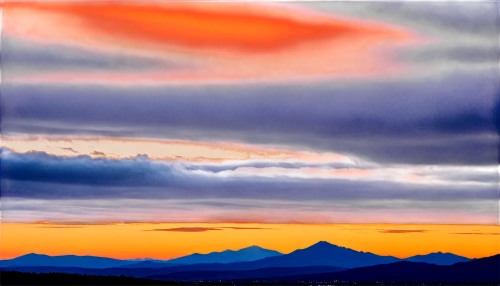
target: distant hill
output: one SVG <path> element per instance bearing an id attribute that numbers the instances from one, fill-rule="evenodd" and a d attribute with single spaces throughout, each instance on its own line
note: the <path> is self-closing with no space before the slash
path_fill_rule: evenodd
<path id="1" fill-rule="evenodd" d="M 146 278 L 169 281 L 217 281 L 221 280 L 223 281 L 252 280 L 257 278 L 266 277 L 266 278 L 273 277 L 291 275 L 320 273 L 341 271 L 346 269 L 328 266 L 310 266 L 306 267 L 271 268 L 265 268 L 249 270 L 225 271 L 208 271 L 210 270 L 200 271 L 176 272 L 168 274 L 147 276 Z"/>
<path id="2" fill-rule="evenodd" d="M 272 250 L 265 249 L 257 246 L 251 246 L 249 247 L 234 251 L 232 250 L 227 250 L 220 252 L 214 252 L 206 254 L 199 254 L 197 253 L 182 257 L 174 259 L 168 260 L 169 263 L 180 264 L 189 264 L 212 263 L 228 263 L 248 261 L 253 261 L 258 260 L 269 257 L 273 257 L 282 255 L 282 253 Z"/>
<path id="3" fill-rule="evenodd" d="M 181 264 L 167 263 L 169 262 L 151 261 L 143 261 L 141 262 L 136 262 L 129 264 L 125 264 L 127 265 L 120 266 L 120 268 L 162 268 L 166 267 L 177 266 Z"/>
<path id="4" fill-rule="evenodd" d="M 316 266 L 333 266 L 343 268 L 352 268 L 373 265 L 389 263 L 400 261 L 398 258 L 390 256 L 381 256 L 367 252 L 361 252 L 331 244 L 327 242 L 321 241 L 307 248 L 297 250 L 288 254 L 263 259 L 251 262 L 234 263 L 230 265 L 233 270 L 242 269 L 253 269 L 275 267 L 293 267 Z"/>
<path id="5" fill-rule="evenodd" d="M 299 282 L 331 282 L 338 283 L 338 281 L 362 283 L 374 283 L 378 282 L 397 283 L 453 283 L 457 284 L 470 283 L 478 284 L 485 283 L 500 283 L 500 255 L 490 257 L 472 260 L 467 262 L 461 262 L 451 265 L 440 265 L 418 262 L 401 261 L 393 263 L 376 265 L 345 270 L 329 266 L 281 267 L 272 267 L 256 269 L 237 270 L 233 268 L 251 267 L 247 263 L 217 264 L 203 264 L 176 266 L 161 268 L 108 268 L 104 269 L 69 267 L 51 267 L 43 266 L 6 268 L 2 270 L 13 270 L 25 272 L 50 273 L 69 273 L 107 276 L 111 275 L 118 276 L 122 275 L 140 278 L 151 278 L 165 280 L 173 280 L 189 282 L 194 280 L 217 281 L 263 281 L 275 283 L 287 282 L 287 284 Z"/>
<path id="6" fill-rule="evenodd" d="M 12 259 L 0 261 L 0 267 L 8 267 L 31 266 L 47 266 L 70 267 L 99 268 L 120 267 L 129 264 L 138 263 L 134 261 L 121 260 L 109 258 L 92 256 L 78 256 L 74 255 L 52 256 L 31 253 Z"/>
<path id="7" fill-rule="evenodd" d="M 72 267 L 95 268 L 110 268 L 111 274 L 124 273 L 119 269 L 113 268 L 124 267 L 132 271 L 143 272 L 142 268 L 168 268 L 168 273 L 207 270 L 216 271 L 247 270 L 263 268 L 282 267 L 330 266 L 344 268 L 353 268 L 395 262 L 400 259 L 389 256 L 380 256 L 366 252 L 359 252 L 351 249 L 338 246 L 325 242 L 319 242 L 307 248 L 297 250 L 289 254 L 283 254 L 252 261 L 248 261 L 228 263 L 204 263 L 186 264 L 175 266 L 169 263 L 177 263 L 182 260 L 175 259 L 167 261 L 167 263 L 163 264 L 152 262 L 144 262 L 122 261 L 118 260 L 113 262 L 116 266 L 102 263 L 99 265 L 92 263 L 85 264 L 73 262 L 67 263 L 51 260 L 50 262 L 34 264 L 20 263 L 12 263 L 0 264 L 0 266 L 53 266 Z M 244 259 L 235 252 L 243 252 L 245 259 L 251 259 L 246 254 L 257 251 L 261 254 L 261 250 L 254 247 L 238 250 L 240 251 L 225 252 L 209 254 L 200 260 L 211 261 L 219 258 L 226 262 L 230 260 L 226 256 L 226 252 L 234 259 Z M 191 262 L 198 260 L 199 256 L 195 255 L 193 259 L 192 256 L 184 257 L 191 259 L 184 261 Z"/>
<path id="8" fill-rule="evenodd" d="M 418 262 L 411 262 L 405 261 L 388 264 L 357 268 L 344 271 L 319 274 L 299 275 L 280 277 L 273 277 L 267 280 L 274 281 L 305 281 L 310 282 L 329 281 L 333 282 L 338 281 L 365 283 L 381 282 L 402 283 L 408 282 L 413 283 L 455 283 L 459 284 L 464 283 L 500 283 L 500 254 L 495 256 L 468 261 L 445 266 Z"/>
<path id="9" fill-rule="evenodd" d="M 416 262 L 422 262 L 434 264 L 439 265 L 451 265 L 460 262 L 465 262 L 470 261 L 470 259 L 465 257 L 460 256 L 450 253 L 446 253 L 439 252 L 435 253 L 431 253 L 426 255 L 420 255 L 414 256 L 404 259 L 405 261 Z"/>

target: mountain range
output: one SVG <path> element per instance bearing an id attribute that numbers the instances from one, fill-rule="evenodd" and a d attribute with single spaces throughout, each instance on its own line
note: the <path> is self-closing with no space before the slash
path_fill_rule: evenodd
<path id="1" fill-rule="evenodd" d="M 0 261 L 0 268 L 4 270 L 37 273 L 59 273 L 106 276 L 125 276 L 170 281 L 269 281 L 273 282 L 294 281 L 357 281 L 361 282 L 388 281 L 406 282 L 419 281 L 427 282 L 431 281 L 467 281 L 478 282 L 495 280 L 499 271 L 499 255 L 488 258 L 470 259 L 450 253 L 440 252 L 414 256 L 404 259 L 391 256 L 382 256 L 367 252 L 358 251 L 321 241 L 313 245 L 284 255 L 275 251 L 253 246 L 234 251 L 230 250 L 205 254 L 194 254 L 165 261 L 148 259 L 134 260 L 123 260 L 91 256 L 77 256 L 73 255 L 53 256 L 30 254 L 7 260 Z"/>
<path id="2" fill-rule="evenodd" d="M 333 282 L 338 281 L 346 281 L 364 283 L 382 282 L 401 283 L 454 283 L 458 284 L 463 283 L 475 283 L 480 284 L 484 283 L 488 284 L 494 282 L 497 286 L 500 281 L 500 254 L 485 258 L 477 259 L 466 262 L 461 262 L 451 265 L 438 265 L 419 262 L 414 262 L 404 261 L 388 264 L 357 268 L 343 271 L 318 274 L 296 275 L 291 276 L 264 278 L 267 281 L 297 281 L 314 282 L 329 281 Z"/>
<path id="3" fill-rule="evenodd" d="M 451 265 L 460 262 L 466 262 L 470 260 L 470 259 L 450 253 L 447 253 L 437 252 L 435 253 L 430 253 L 426 255 L 418 255 L 414 256 L 404 259 L 405 261 L 416 262 L 421 262 L 439 265 Z"/>
<path id="4" fill-rule="evenodd" d="M 0 269 L 4 271 L 16 271 L 26 273 L 62 273 L 92 275 L 96 275 L 101 277 L 114 276 L 143 278 L 181 283 L 191 283 L 195 281 L 203 281 L 209 283 L 214 281 L 264 283 L 306 283 L 315 284 L 324 282 L 343 283 L 395 283 L 456 284 L 480 284 L 497 285 L 500 281 L 500 254 L 491 257 L 476 259 L 466 262 L 461 262 L 451 265 L 438 265 L 419 262 L 400 261 L 393 263 L 349 269 L 342 269 L 326 266 L 267 268 L 263 268 L 251 270 L 228 270 L 222 271 L 212 270 L 182 271 L 176 267 L 154 268 L 110 268 L 106 269 L 58 267 L 11 267 Z"/>
<path id="5" fill-rule="evenodd" d="M 39 254 L 30 254 L 7 260 L 0 260 L 0 267 L 45 266 L 93 268 L 97 269 L 122 267 L 127 268 L 156 268 L 175 267 L 185 270 L 200 270 L 210 268 L 210 270 L 244 270 L 274 267 L 331 266 L 342 268 L 355 268 L 397 262 L 402 260 L 392 256 L 382 256 L 367 252 L 362 252 L 321 241 L 307 248 L 296 250 L 286 255 L 276 251 L 253 246 L 234 251 L 230 250 L 205 254 L 196 253 L 182 257 L 164 261 L 158 260 L 122 260 L 102 257 L 69 255 L 59 256 L 51 256 Z M 459 262 L 469 261 L 468 258 L 449 253 L 439 252 L 409 257 L 403 260 L 413 262 L 421 262 L 439 265 L 449 265 Z"/>
<path id="6" fill-rule="evenodd" d="M 227 250 L 220 252 L 214 252 L 206 254 L 202 254 L 196 253 L 186 256 L 174 259 L 169 260 L 168 263 L 183 264 L 188 264 L 211 263 L 228 263 L 248 261 L 253 261 L 263 259 L 269 257 L 279 256 L 283 254 L 282 253 L 272 250 L 265 249 L 257 246 L 252 246 L 235 251 L 231 250 Z"/>
<path id="7" fill-rule="evenodd" d="M 68 267 L 73 267 L 94 268 L 98 269 L 103 268 L 118 267 L 130 264 L 137 263 L 136 261 L 132 261 L 115 259 L 102 257 L 90 256 L 62 255 L 64 256 L 51 256 L 31 253 L 31 254 L 24 255 L 13 259 L 0 261 L 0 267 L 33 266 L 45 266 Z"/>

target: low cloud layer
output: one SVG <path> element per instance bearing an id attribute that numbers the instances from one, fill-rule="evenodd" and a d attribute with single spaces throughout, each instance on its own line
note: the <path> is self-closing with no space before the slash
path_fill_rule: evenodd
<path id="1" fill-rule="evenodd" d="M 467 167 L 447 166 L 365 166 L 358 171 L 355 164 L 347 167 L 327 163 L 310 168 L 288 166 L 283 169 L 279 164 L 270 168 L 274 160 L 269 160 L 268 165 L 262 168 L 228 164 L 227 169 L 210 170 L 205 162 L 199 167 L 197 163 L 157 161 L 142 157 L 118 160 L 84 156 L 70 157 L 60 157 L 38 152 L 20 154 L 4 149 L 2 159 L 2 191 L 3 213 L 9 218 L 36 220 L 79 220 L 78 216 L 101 222 L 103 218 L 115 217 L 120 221 L 136 221 L 229 222 L 350 222 L 365 219 L 369 213 L 375 222 L 390 222 L 396 216 L 404 222 L 497 221 L 498 197 L 495 168 L 471 166 Z M 60 208 L 61 204 L 69 204 L 74 207 Z M 48 200 L 49 204 L 37 203 Z M 111 207 L 112 200 L 118 205 Z M 130 207 L 139 209 L 135 212 Z"/>

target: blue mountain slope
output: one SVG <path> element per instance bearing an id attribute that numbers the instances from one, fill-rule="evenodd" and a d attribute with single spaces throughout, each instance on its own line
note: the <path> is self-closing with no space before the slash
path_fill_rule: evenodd
<path id="1" fill-rule="evenodd" d="M 197 253 L 182 257 L 174 259 L 168 260 L 169 263 L 180 264 L 188 264 L 211 263 L 229 263 L 247 261 L 253 261 L 258 260 L 269 257 L 273 257 L 283 255 L 277 251 L 265 249 L 257 246 L 252 246 L 235 251 L 231 250 L 227 250 L 220 252 L 214 252 L 207 254 L 199 254 Z"/>
<path id="2" fill-rule="evenodd" d="M 405 259 L 405 261 L 429 263 L 439 265 L 451 265 L 460 262 L 465 262 L 470 261 L 470 259 L 465 257 L 460 256 L 450 253 L 446 253 L 439 252 L 435 253 L 431 253 L 426 255 L 419 255 L 410 257 Z"/>
<path id="3" fill-rule="evenodd" d="M 97 268 L 119 267 L 128 264 L 137 263 L 137 262 L 100 257 L 90 256 L 78 256 L 74 255 L 52 256 L 37 254 L 28 254 L 13 259 L 0 261 L 0 267 L 29 266 L 47 266 L 70 267 Z"/>
<path id="4" fill-rule="evenodd" d="M 479 284 L 486 283 L 497 286 L 500 281 L 500 254 L 495 256 L 457 263 L 452 265 L 438 265 L 419 262 L 411 262 L 405 261 L 388 264 L 357 268 L 339 272 L 334 272 L 318 274 L 297 275 L 282 277 L 271 277 L 268 281 L 305 281 L 310 282 L 327 281 L 331 282 L 338 281 L 345 281 L 361 283 L 387 282 L 394 283 L 453 283 L 457 284 L 468 283 L 475 283 Z"/>
<path id="5" fill-rule="evenodd" d="M 120 266 L 120 268 L 162 268 L 174 266 L 179 266 L 179 264 L 167 263 L 168 262 L 150 261 L 141 261 L 143 262 L 138 262 L 130 264 L 125 264 L 127 265 Z"/>
<path id="6" fill-rule="evenodd" d="M 252 269 L 274 267 L 292 267 L 315 266 L 332 266 L 344 268 L 352 268 L 366 266 L 389 263 L 400 261 L 398 258 L 390 256 L 381 256 L 366 252 L 361 252 L 331 244 L 327 242 L 321 241 L 307 248 L 297 250 L 289 254 L 262 259 L 257 261 L 231 264 L 233 267 L 237 267 L 241 269 Z"/>

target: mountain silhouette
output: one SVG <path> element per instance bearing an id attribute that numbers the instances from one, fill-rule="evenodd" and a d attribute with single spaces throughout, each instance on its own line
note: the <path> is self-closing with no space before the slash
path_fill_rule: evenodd
<path id="1" fill-rule="evenodd" d="M 437 253 L 430 253 L 426 255 L 418 255 L 414 256 L 404 259 L 405 261 L 416 262 L 422 262 L 439 265 L 451 265 L 460 262 L 466 262 L 471 260 L 468 258 L 449 253 L 435 252 Z"/>
<path id="2" fill-rule="evenodd" d="M 166 262 L 154 261 L 141 261 L 143 262 L 139 262 L 128 264 L 119 267 L 122 268 L 163 268 L 173 266 L 178 266 L 179 264 L 170 263 Z"/>
<path id="3" fill-rule="evenodd" d="M 361 252 L 331 244 L 325 241 L 321 241 L 305 249 L 300 249 L 284 255 L 266 258 L 256 261 L 231 264 L 231 266 L 236 266 L 241 269 L 251 269 L 275 267 L 293 267 L 316 266 L 333 266 L 343 268 L 352 268 L 366 266 L 389 263 L 400 261 L 398 258 L 390 256 L 381 256 L 367 252 Z"/>
<path id="4" fill-rule="evenodd" d="M 52 256 L 32 253 L 12 259 L 0 261 L 0 266 L 3 267 L 28 266 L 48 266 L 71 267 L 96 268 L 101 268 L 118 267 L 129 264 L 138 263 L 133 261 L 121 260 L 109 258 L 92 256 L 78 256 L 74 255 Z"/>
<path id="5" fill-rule="evenodd" d="M 105 276 L 120 276 L 124 275 L 133 277 L 180 281 L 191 281 L 198 280 L 209 281 L 254 281 L 283 283 L 310 282 L 330 282 L 367 283 L 371 284 L 384 282 L 393 284 L 398 283 L 461 284 L 465 283 L 474 284 L 491 284 L 500 282 L 500 254 L 486 258 L 476 259 L 466 262 L 462 262 L 451 265 L 440 265 L 418 262 L 401 261 L 393 263 L 342 270 L 334 267 L 322 266 L 303 267 L 267 268 L 248 270 L 194 270 L 188 271 L 193 265 L 178 266 L 162 268 L 120 268 L 94 269 L 62 267 L 19 267 L 7 268 L 3 270 L 35 273 L 68 273 Z M 231 264 L 201 264 L 196 267 L 226 267 Z"/>
<path id="6" fill-rule="evenodd" d="M 413 262 L 405 261 L 388 264 L 357 268 L 339 272 L 333 272 L 320 274 L 300 275 L 281 277 L 274 277 L 266 280 L 283 281 L 299 281 L 314 282 L 325 281 L 334 282 L 336 281 L 368 283 L 378 282 L 405 283 L 403 282 L 418 283 L 496 283 L 500 282 L 500 254 L 495 256 L 473 260 L 466 262 L 461 262 L 451 265 L 438 265 L 419 262 Z"/>
<path id="7" fill-rule="evenodd" d="M 282 253 L 272 250 L 265 249 L 257 246 L 251 246 L 249 247 L 234 251 L 235 250 L 227 250 L 220 252 L 214 252 L 206 254 L 200 254 L 196 253 L 182 257 L 174 259 L 168 260 L 169 263 L 180 264 L 189 264 L 212 263 L 228 263 L 259 260 L 264 258 L 278 256 L 282 255 Z"/>

